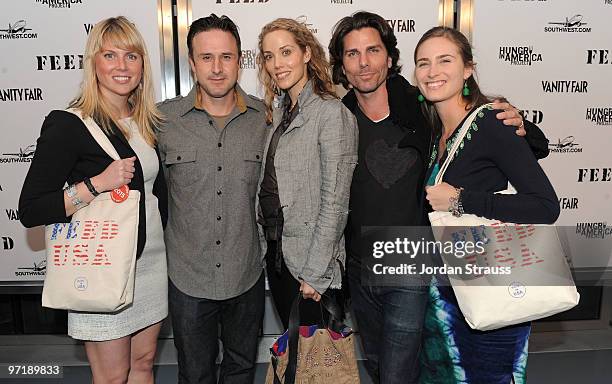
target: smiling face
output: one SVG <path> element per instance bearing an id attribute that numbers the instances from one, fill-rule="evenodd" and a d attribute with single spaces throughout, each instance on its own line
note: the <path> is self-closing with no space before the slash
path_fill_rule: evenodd
<path id="1" fill-rule="evenodd" d="M 425 98 L 435 104 L 452 100 L 463 105 L 462 94 L 462 90 L 465 80 L 471 76 L 473 69 L 471 65 L 465 65 L 457 45 L 445 37 L 433 37 L 423 42 L 418 48 L 416 55 L 416 61 L 415 76 L 418 87 Z"/>
<path id="2" fill-rule="evenodd" d="M 109 100 L 127 101 L 127 99 L 140 83 L 143 71 L 143 58 L 139 53 L 132 51 L 120 49 L 106 41 L 102 46 L 100 51 L 95 56 L 95 70 L 99 88 L 102 95 Z"/>
<path id="3" fill-rule="evenodd" d="M 386 49 L 379 33 L 376 29 L 369 27 L 354 30 L 347 34 L 343 40 L 344 51 L 342 60 L 344 73 L 351 86 L 357 91 L 361 93 L 370 93 L 379 89 L 381 85 L 385 83 L 392 60 Z"/>
<path id="4" fill-rule="evenodd" d="M 311 57 L 311 53 L 309 48 L 303 49 L 298 46 L 292 33 L 285 30 L 280 29 L 268 33 L 263 37 L 262 46 L 264 65 L 266 70 L 272 79 L 279 88 L 289 93 L 291 100 L 295 102 L 298 95 L 308 80 L 307 67 Z"/>
<path id="5" fill-rule="evenodd" d="M 233 97 L 231 92 L 234 88 L 238 79 L 239 67 L 239 55 L 237 41 L 230 32 L 214 29 L 207 31 L 199 32 L 193 37 L 192 44 L 192 56 L 189 60 L 192 71 L 203 93 L 203 97 L 220 98 L 229 97 Z"/>

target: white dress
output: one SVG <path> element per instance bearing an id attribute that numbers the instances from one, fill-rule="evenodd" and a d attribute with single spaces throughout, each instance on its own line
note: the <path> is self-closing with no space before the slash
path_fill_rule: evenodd
<path id="1" fill-rule="evenodd" d="M 142 167 L 145 184 L 146 232 L 146 243 L 141 256 L 137 261 L 136 267 L 134 297 L 132 304 L 124 309 L 114 313 L 99 313 L 77 312 L 69 311 L 68 316 L 68 335 L 76 339 L 92 341 L 103 341 L 117 339 L 134 333 L 139 330 L 163 320 L 168 314 L 167 275 L 167 266 L 165 246 L 163 239 L 163 232 L 157 199 L 152 192 L 159 166 L 155 150 L 146 143 L 139 132 L 136 123 L 129 118 L 121 121 L 130 128 L 129 144 L 135 152 Z"/>

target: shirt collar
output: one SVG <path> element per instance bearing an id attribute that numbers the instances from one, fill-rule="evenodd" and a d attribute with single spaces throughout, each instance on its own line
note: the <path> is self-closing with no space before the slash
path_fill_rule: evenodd
<path id="1" fill-rule="evenodd" d="M 252 109 L 261 113 L 261 105 L 253 98 L 246 94 L 239 84 L 236 84 L 234 91 L 236 96 L 236 106 L 240 114 L 247 111 L 247 109 Z M 188 94 L 179 101 L 179 110 L 181 117 L 197 107 L 199 88 L 197 82 L 192 88 Z"/>

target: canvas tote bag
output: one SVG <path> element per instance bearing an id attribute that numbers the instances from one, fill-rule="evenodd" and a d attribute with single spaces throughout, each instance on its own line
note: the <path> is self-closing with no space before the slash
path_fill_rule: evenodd
<path id="1" fill-rule="evenodd" d="M 574 283 L 569 266 L 554 226 L 505 223 L 466 213 L 457 218 L 449 212 L 433 211 L 429 215 L 435 239 L 440 242 L 454 241 L 458 239 L 484 242 L 484 253 L 470 255 L 461 260 L 451 254 L 442 254 L 442 259 L 446 265 L 454 266 L 470 264 L 482 267 L 511 267 L 511 274 L 496 274 L 478 273 L 466 276 L 453 274 L 448 275 L 460 309 L 470 327 L 479 330 L 490 330 L 546 317 L 570 309 L 578 304 L 579 296 Z M 487 104 L 478 108 L 470 114 L 462 126 L 435 180 L 435 185 L 440 184 L 446 171 L 475 117 L 491 104 Z M 508 183 L 508 189 L 496 193 L 516 194 L 516 190 Z"/>
<path id="2" fill-rule="evenodd" d="M 58 223 L 47 225 L 45 229 L 47 267 L 41 303 L 45 307 L 77 311 L 96 312 L 115 312 L 132 303 L 133 299 L 139 215 L 139 205 L 140 191 L 130 189 L 128 198 L 120 203 L 114 201 L 111 197 L 112 191 L 101 193 L 85 207 L 76 212 L 69 223 Z M 92 118 L 83 119 L 78 110 L 70 109 L 68 111 L 78 116 L 84 123 L 93 137 L 109 156 L 114 160 L 121 159 L 107 137 Z"/>

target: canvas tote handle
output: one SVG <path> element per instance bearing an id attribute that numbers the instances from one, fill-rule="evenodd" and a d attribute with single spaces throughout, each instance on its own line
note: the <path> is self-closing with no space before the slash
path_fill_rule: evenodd
<path id="1" fill-rule="evenodd" d="M 119 155 L 107 136 L 106 136 L 102 130 L 97 124 L 91 117 L 84 119 L 81 114 L 79 110 L 72 108 L 65 110 L 80 118 L 90 133 L 96 141 L 109 156 L 114 160 L 119 160 L 121 159 Z"/>

